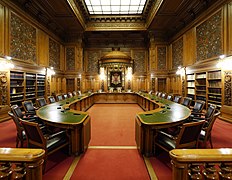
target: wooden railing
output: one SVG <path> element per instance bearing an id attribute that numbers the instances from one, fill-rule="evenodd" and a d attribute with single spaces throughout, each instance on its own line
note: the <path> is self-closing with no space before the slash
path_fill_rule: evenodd
<path id="1" fill-rule="evenodd" d="M 210 179 L 224 179 L 232 179 L 232 149 L 227 148 L 223 148 L 221 149 L 175 149 L 169 152 L 171 158 L 172 168 L 172 174 L 173 180 L 178 180 L 199 179 L 207 180 Z"/>
<path id="2" fill-rule="evenodd" d="M 0 179 L 8 180 L 16 179 L 37 180 L 42 180 L 42 168 L 44 160 L 43 159 L 45 152 L 44 150 L 40 149 L 17 148 L 16 148 L 0 148 Z"/>

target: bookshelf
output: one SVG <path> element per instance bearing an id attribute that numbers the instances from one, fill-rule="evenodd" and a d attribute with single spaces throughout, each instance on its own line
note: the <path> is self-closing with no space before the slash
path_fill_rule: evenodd
<path id="1" fill-rule="evenodd" d="M 219 70 L 215 71 L 209 71 L 208 74 L 208 87 L 207 85 L 208 93 L 208 103 L 212 103 L 217 105 L 221 105 L 222 103 L 222 88 L 221 75 L 221 71 Z"/>
<path id="2" fill-rule="evenodd" d="M 32 73 L 28 72 L 18 71 L 10 71 L 10 105 L 12 105 L 16 104 L 20 107 L 22 107 L 22 102 L 26 100 L 31 100 L 34 104 L 36 99 L 36 98 L 45 96 L 45 86 L 46 76 L 43 74 Z"/>
<path id="3" fill-rule="evenodd" d="M 192 98 L 194 100 L 202 100 L 206 102 L 206 106 L 209 102 L 210 103 L 218 105 L 222 105 L 222 79 L 221 70 L 214 70 L 210 71 L 198 72 L 186 74 L 186 82 L 187 92 L 187 96 Z"/>

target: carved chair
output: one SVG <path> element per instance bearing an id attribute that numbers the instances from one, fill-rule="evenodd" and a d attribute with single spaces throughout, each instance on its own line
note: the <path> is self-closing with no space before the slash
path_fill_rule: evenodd
<path id="1" fill-rule="evenodd" d="M 18 117 L 17 117 L 10 111 L 9 110 L 8 114 L 12 119 L 13 120 L 16 127 L 17 132 L 16 141 L 16 147 L 17 149 L 20 141 L 20 147 L 22 148 L 24 145 L 25 140 L 26 142 L 26 135 L 24 129 L 20 123 Z"/>
<path id="2" fill-rule="evenodd" d="M 30 122 L 20 119 L 21 122 L 23 127 L 24 127 L 26 133 L 27 139 L 28 148 L 41 148 L 45 150 L 45 156 L 44 160 L 43 173 L 45 172 L 47 156 L 68 145 L 69 145 L 69 140 L 67 134 L 68 133 L 64 130 L 52 134 L 49 132 L 42 132 L 40 128 L 38 123 Z"/>
<path id="3" fill-rule="evenodd" d="M 175 136 L 174 136 L 163 131 L 158 131 L 158 134 L 155 139 L 155 145 L 163 149 L 168 152 L 173 149 L 188 148 L 194 148 L 198 147 L 198 141 L 201 130 L 205 122 L 203 119 L 202 121 L 196 122 L 184 123 L 180 128 L 180 129 L 179 133 Z"/>
<path id="4" fill-rule="evenodd" d="M 166 98 L 166 93 L 162 93 L 161 98 Z"/>
<path id="5" fill-rule="evenodd" d="M 76 91 L 73 91 L 72 94 L 74 96 L 78 95 L 77 94 Z"/>
<path id="6" fill-rule="evenodd" d="M 64 100 L 68 98 L 68 95 L 67 94 L 63 94 L 63 98 Z"/>
<path id="7" fill-rule="evenodd" d="M 161 97 L 162 96 L 162 92 L 158 92 L 158 95 L 156 96 Z"/>

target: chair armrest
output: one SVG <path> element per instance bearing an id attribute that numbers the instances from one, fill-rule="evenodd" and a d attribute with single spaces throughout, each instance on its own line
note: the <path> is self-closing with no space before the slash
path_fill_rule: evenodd
<path id="1" fill-rule="evenodd" d="M 47 139 L 51 139 L 54 138 L 63 134 L 66 134 L 66 132 L 64 129 L 63 131 L 55 132 L 57 133 L 45 135 L 46 140 Z"/>
<path id="2" fill-rule="evenodd" d="M 173 136 L 172 135 L 167 133 L 163 131 L 158 131 L 158 133 L 159 133 L 166 136 L 171 139 L 175 140 L 177 138 Z"/>

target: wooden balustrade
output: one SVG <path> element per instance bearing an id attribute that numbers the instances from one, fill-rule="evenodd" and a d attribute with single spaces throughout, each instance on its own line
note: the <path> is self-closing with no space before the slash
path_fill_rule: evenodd
<path id="1" fill-rule="evenodd" d="M 44 160 L 43 159 L 45 152 L 43 149 L 38 149 L 18 148 L 0 148 L 0 179 L 9 180 L 15 179 L 38 180 L 42 180 L 42 168 Z"/>
<path id="2" fill-rule="evenodd" d="M 185 180 L 194 179 L 192 180 L 199 179 L 207 180 L 210 179 L 221 180 L 232 179 L 232 149 L 227 148 L 224 148 L 220 149 L 175 149 L 169 152 L 171 159 L 172 167 L 172 174 L 173 180 Z"/>

